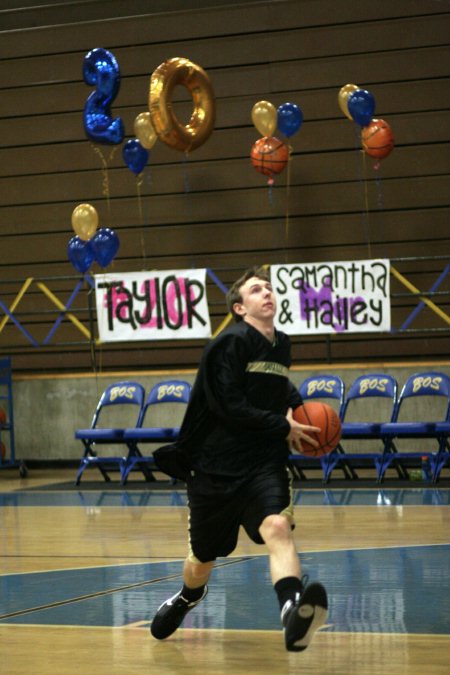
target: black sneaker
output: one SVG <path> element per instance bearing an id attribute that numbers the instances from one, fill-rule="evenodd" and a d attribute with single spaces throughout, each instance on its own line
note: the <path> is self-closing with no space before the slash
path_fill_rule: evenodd
<path id="1" fill-rule="evenodd" d="M 284 628 L 285 642 L 287 651 L 302 651 L 307 648 L 316 630 L 324 624 L 328 615 L 328 609 L 327 594 L 323 585 L 316 582 L 307 585 L 303 593 L 295 602 L 290 601 L 291 604 L 286 603 L 282 613 L 282 621 Z"/>
<path id="2" fill-rule="evenodd" d="M 151 633 L 155 638 L 161 640 L 170 636 L 180 625 L 188 612 L 201 602 L 207 594 L 208 590 L 206 585 L 203 594 L 198 600 L 190 602 L 183 597 L 180 591 L 163 603 L 157 611 L 150 627 Z"/>

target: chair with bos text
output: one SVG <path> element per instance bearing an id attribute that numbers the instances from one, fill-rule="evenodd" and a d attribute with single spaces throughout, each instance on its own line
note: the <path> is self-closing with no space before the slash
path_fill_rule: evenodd
<path id="1" fill-rule="evenodd" d="M 107 387 L 101 396 L 95 411 L 90 428 L 75 430 L 75 438 L 81 441 L 84 447 L 84 453 L 80 463 L 76 479 L 76 485 L 80 483 L 83 472 L 89 467 L 95 467 L 99 469 L 105 481 L 110 481 L 109 471 L 120 470 L 121 477 L 125 466 L 126 456 L 112 455 L 104 456 L 98 453 L 97 446 L 126 446 L 124 439 L 124 430 L 132 424 L 139 425 L 141 421 L 145 397 L 145 388 L 140 384 L 133 381 L 124 381 L 115 383 Z M 114 425 L 109 424 L 113 419 Z"/>
<path id="2" fill-rule="evenodd" d="M 304 402 L 316 400 L 332 405 L 336 410 L 340 414 L 344 401 L 345 393 L 345 386 L 341 377 L 336 375 L 325 374 L 321 374 L 316 376 L 312 376 L 304 380 L 299 387 L 299 392 Z M 310 457 L 296 453 L 292 453 L 289 457 L 289 465 L 295 477 L 302 479 L 306 478 L 301 465 L 316 460 Z M 352 469 L 343 464 L 342 468 L 346 477 L 352 477 Z M 320 458 L 321 463 L 323 458 Z"/>
<path id="3" fill-rule="evenodd" d="M 329 482 L 333 470 L 344 461 L 350 462 L 353 466 L 356 461 L 362 464 L 368 459 L 374 463 L 378 476 L 378 468 L 384 453 L 384 445 L 380 430 L 382 423 L 393 419 L 397 397 L 398 386 L 395 378 L 387 374 L 373 373 L 357 377 L 350 386 L 341 410 L 342 430 L 342 438 L 337 448 L 322 458 L 323 477 L 325 483 Z M 358 451 L 349 450 L 348 445 L 345 441 L 357 442 Z M 367 447 L 367 441 L 371 442 L 376 448 Z M 402 476 L 402 469 L 395 465 Z"/>
<path id="4" fill-rule="evenodd" d="M 450 413 L 450 377 L 442 372 L 430 371 L 413 374 L 409 377 L 402 388 L 391 422 L 381 425 L 380 433 L 385 442 L 385 451 L 380 464 L 378 478 L 381 483 L 388 467 L 394 462 L 399 461 L 408 477 L 405 459 L 428 463 L 431 482 L 437 482 L 443 466 L 449 461 Z"/>
<path id="5" fill-rule="evenodd" d="M 152 388 L 147 397 L 139 427 L 125 429 L 124 438 L 129 450 L 122 474 L 122 484 L 126 483 L 131 470 L 140 470 L 150 476 L 150 480 L 156 480 L 152 472 L 157 469 L 153 455 L 144 455 L 139 447 L 145 444 L 161 444 L 174 442 L 178 436 L 181 424 L 191 394 L 191 386 L 188 382 L 180 380 L 168 380 L 157 384 Z"/>

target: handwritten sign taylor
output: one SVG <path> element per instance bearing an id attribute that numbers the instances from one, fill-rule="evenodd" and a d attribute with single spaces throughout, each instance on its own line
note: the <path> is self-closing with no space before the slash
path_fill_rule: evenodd
<path id="1" fill-rule="evenodd" d="M 324 263 L 278 265 L 271 265 L 271 280 L 278 299 L 278 306 L 276 324 L 279 329 L 290 335 L 328 333 L 381 332 L 390 330 L 390 273 L 389 260 L 382 259 L 359 261 Z"/>
<path id="2" fill-rule="evenodd" d="M 159 272 L 145 272 L 95 275 L 95 281 L 97 316 L 100 340 L 104 342 L 120 341 L 209 338 L 211 334 L 211 330 L 206 291 L 206 269 L 182 270 Z"/>

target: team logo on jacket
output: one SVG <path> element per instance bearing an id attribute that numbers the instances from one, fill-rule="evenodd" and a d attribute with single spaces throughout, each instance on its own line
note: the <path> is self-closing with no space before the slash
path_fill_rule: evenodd
<path id="1" fill-rule="evenodd" d="M 275 362 L 270 362 L 259 361 L 255 362 L 249 362 L 246 368 L 246 372 L 261 373 L 281 376 L 284 377 L 288 377 L 288 368 L 280 364 Z"/>

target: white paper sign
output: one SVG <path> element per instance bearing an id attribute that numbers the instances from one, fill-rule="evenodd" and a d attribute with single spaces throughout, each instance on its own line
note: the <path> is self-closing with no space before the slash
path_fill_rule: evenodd
<path id="1" fill-rule="evenodd" d="M 211 329 L 206 290 L 206 269 L 159 271 L 95 275 L 95 282 L 97 317 L 100 340 L 104 342 L 118 341 L 184 339 L 207 338 L 211 336 Z"/>
<path id="2" fill-rule="evenodd" d="M 391 324 L 390 297 L 390 264 L 388 259 L 375 259 L 371 260 L 324 263 L 271 265 L 271 279 L 278 303 L 276 327 L 289 335 L 329 333 L 337 334 L 344 333 L 389 331 Z"/>

